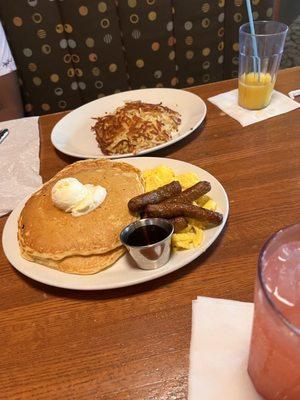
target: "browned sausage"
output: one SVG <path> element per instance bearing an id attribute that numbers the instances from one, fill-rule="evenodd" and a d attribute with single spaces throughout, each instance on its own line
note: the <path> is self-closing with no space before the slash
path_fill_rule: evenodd
<path id="1" fill-rule="evenodd" d="M 211 190 L 211 186 L 209 182 L 205 181 L 202 181 L 183 191 L 178 195 L 173 197 L 166 200 L 164 201 L 167 203 L 190 203 L 198 199 L 202 196 L 207 193 Z"/>
<path id="2" fill-rule="evenodd" d="M 171 197 L 181 193 L 182 189 L 180 184 L 178 181 L 174 181 L 157 189 L 140 195 L 133 198 L 128 202 L 128 207 L 130 211 L 135 212 L 139 212 L 143 210 L 147 205 L 152 204 L 157 204 Z"/>
<path id="3" fill-rule="evenodd" d="M 186 218 L 182 217 L 174 217 L 176 218 L 171 218 L 169 221 L 173 224 L 174 228 L 174 233 L 177 233 L 181 231 L 187 227 L 188 226 L 188 222 L 187 222 Z"/>
<path id="4" fill-rule="evenodd" d="M 223 218 L 223 215 L 217 212 L 211 211 L 191 204 L 181 203 L 169 204 L 171 203 L 160 203 L 162 204 L 151 205 L 147 205 L 146 210 L 147 216 L 151 217 L 172 218 L 179 216 L 194 218 L 207 223 L 217 225 L 221 223 Z"/>

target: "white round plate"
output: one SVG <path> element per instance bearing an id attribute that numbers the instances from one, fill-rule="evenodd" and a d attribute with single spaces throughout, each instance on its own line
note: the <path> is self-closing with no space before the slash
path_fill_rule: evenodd
<path id="1" fill-rule="evenodd" d="M 127 253 L 109 268 L 96 274 L 90 275 L 81 275 L 69 274 L 58 271 L 39 264 L 28 261 L 22 258 L 20 254 L 17 236 L 18 217 L 25 203 L 26 199 L 12 212 L 8 219 L 4 228 L 2 241 L 5 254 L 11 264 L 21 273 L 37 281 L 53 286 L 64 288 L 82 290 L 102 290 L 129 286 L 140 283 L 152 280 L 172 272 L 186 265 L 195 259 L 209 247 L 216 239 L 221 232 L 227 220 L 229 208 L 228 199 L 225 190 L 215 177 L 204 170 L 188 163 L 166 158 L 141 157 L 121 160 L 137 167 L 142 170 L 153 168 L 159 165 L 163 165 L 171 167 L 176 174 L 188 172 L 195 172 L 203 180 L 210 181 L 212 189 L 209 194 L 217 203 L 218 207 L 217 210 L 222 213 L 224 217 L 221 225 L 204 231 L 204 238 L 202 243 L 199 247 L 189 250 L 173 252 L 168 263 L 159 269 L 147 271 L 137 268 Z"/>
<path id="2" fill-rule="evenodd" d="M 164 148 L 182 139 L 190 134 L 201 124 L 205 117 L 206 113 L 206 106 L 203 100 L 195 94 L 182 90 L 166 88 L 153 88 L 128 91 L 104 97 L 88 103 L 74 110 L 61 119 L 54 127 L 51 134 L 51 140 L 53 145 L 60 151 L 68 155 L 80 158 L 121 158 L 138 155 L 133 153 L 109 156 L 104 156 L 99 147 L 94 134 L 91 130 L 96 121 L 92 119 L 101 116 L 107 113 L 111 113 L 115 111 L 117 107 L 123 106 L 125 101 L 138 101 L 154 103 L 161 103 L 166 106 L 181 114 L 181 123 L 178 131 L 175 137 L 171 140 L 155 147 L 143 150 L 137 154 L 141 155 Z"/>

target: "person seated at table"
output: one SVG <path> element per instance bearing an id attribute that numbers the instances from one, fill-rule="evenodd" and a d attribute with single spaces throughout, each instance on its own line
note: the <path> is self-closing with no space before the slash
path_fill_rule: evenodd
<path id="1" fill-rule="evenodd" d="M 23 109 L 16 71 L 16 66 L 7 41 L 1 22 L 0 23 L 0 121 L 4 121 L 24 117 Z"/>
<path id="2" fill-rule="evenodd" d="M 281 68 L 287 68 L 300 65 L 300 13 L 297 18 L 292 22 L 290 26 L 287 34 L 285 46 L 281 66 Z M 300 9 L 300 3 L 299 5 L 299 11 Z"/>

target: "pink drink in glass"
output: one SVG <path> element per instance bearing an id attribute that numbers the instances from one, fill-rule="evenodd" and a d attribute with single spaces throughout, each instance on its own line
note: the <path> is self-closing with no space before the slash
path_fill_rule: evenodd
<path id="1" fill-rule="evenodd" d="M 255 294 L 255 308 L 248 371 L 256 389 L 266 400 L 300 400 L 300 224 L 288 227 L 276 233 L 265 245 L 260 254 Z"/>

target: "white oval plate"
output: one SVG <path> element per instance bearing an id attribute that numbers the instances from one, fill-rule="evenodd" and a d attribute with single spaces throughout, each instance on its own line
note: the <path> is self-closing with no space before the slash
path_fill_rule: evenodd
<path id="1" fill-rule="evenodd" d="M 51 140 L 53 145 L 60 151 L 68 155 L 80 158 L 122 158 L 137 155 L 132 153 L 109 156 L 104 156 L 99 147 L 94 134 L 90 128 L 97 122 L 91 118 L 102 116 L 106 113 L 111 113 L 115 111 L 117 107 L 124 105 L 124 101 L 138 101 L 154 103 L 161 103 L 166 106 L 181 114 L 181 123 L 178 131 L 175 137 L 171 140 L 155 147 L 143 150 L 137 154 L 140 155 L 149 153 L 166 147 L 184 138 L 193 132 L 202 122 L 206 115 L 206 106 L 203 100 L 195 94 L 183 90 L 166 88 L 154 88 L 150 89 L 143 89 L 128 91 L 104 97 L 88 103 L 74 110 L 61 119 L 54 127 L 51 134 Z"/>
<path id="2" fill-rule="evenodd" d="M 142 157 L 140 158 L 132 158 L 121 160 L 137 167 L 142 170 L 153 168 L 159 165 L 163 165 L 171 167 L 176 173 L 195 172 L 199 176 L 201 180 L 206 180 L 210 182 L 212 188 L 209 194 L 217 203 L 219 212 L 224 216 L 222 224 L 214 228 L 210 229 L 204 231 L 204 238 L 202 244 L 198 247 L 194 249 L 176 252 L 173 252 L 168 263 L 159 269 L 147 271 L 137 268 L 128 254 L 119 259 L 116 263 L 109 268 L 96 274 L 90 275 L 81 275 L 69 274 L 58 271 L 39 264 L 28 261 L 21 257 L 17 238 L 18 218 L 26 200 L 19 204 L 10 215 L 4 228 L 2 240 L 4 252 L 10 263 L 21 273 L 37 281 L 53 286 L 64 288 L 82 290 L 103 290 L 129 286 L 144 282 L 149 281 L 170 273 L 186 265 L 192 261 L 205 251 L 217 238 L 221 232 L 226 222 L 228 215 L 229 207 L 227 195 L 224 189 L 217 179 L 204 170 L 188 163 L 166 158 Z"/>

